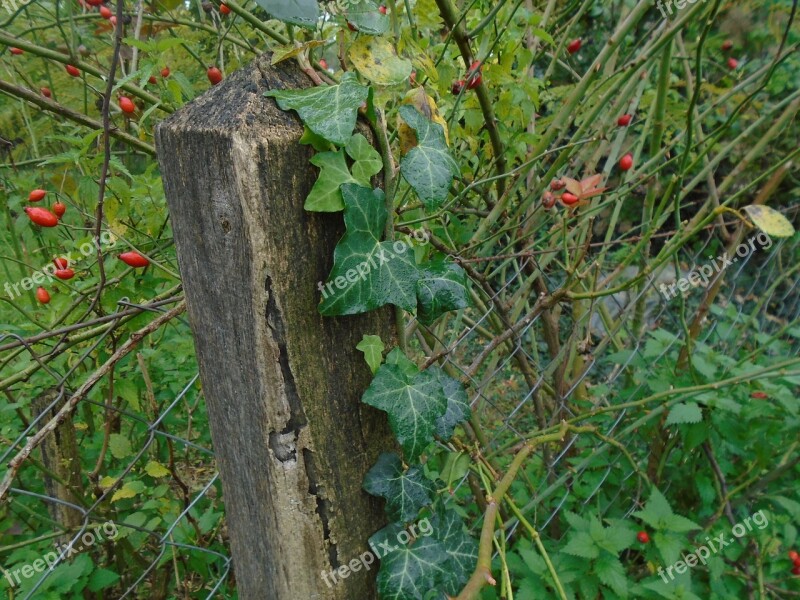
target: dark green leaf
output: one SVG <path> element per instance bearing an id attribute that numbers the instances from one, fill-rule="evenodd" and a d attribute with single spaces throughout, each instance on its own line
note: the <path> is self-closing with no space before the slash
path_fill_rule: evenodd
<path id="1" fill-rule="evenodd" d="M 465 530 L 463 521 L 456 511 L 447 509 L 440 509 L 430 520 L 433 537 L 442 543 L 448 558 L 446 569 L 447 574 L 441 583 L 444 591 L 451 595 L 456 595 L 469 578 L 475 567 L 477 561 L 478 543 Z"/>
<path id="2" fill-rule="evenodd" d="M 256 3 L 260 6 L 274 18 L 285 22 L 309 28 L 314 28 L 320 15 L 318 4 L 316 0 L 256 0 Z"/>
<path id="3" fill-rule="evenodd" d="M 425 478 L 419 466 L 413 466 L 404 472 L 401 459 L 395 454 L 389 453 L 382 453 L 377 462 L 369 471 L 365 477 L 362 487 L 370 494 L 385 498 L 387 502 L 385 509 L 388 517 L 392 520 L 407 522 L 415 518 L 422 507 L 430 504 L 435 490 L 432 482 Z"/>
<path id="4" fill-rule="evenodd" d="M 421 276 L 417 283 L 417 294 L 419 303 L 418 318 L 424 325 L 429 325 L 446 312 L 463 308 L 469 306 L 468 295 L 466 284 L 466 273 L 459 265 L 441 260 L 429 262 L 421 271 Z"/>
<path id="5" fill-rule="evenodd" d="M 389 17 L 380 13 L 378 4 L 372 0 L 359 0 L 348 5 L 346 15 L 347 20 L 354 25 L 359 32 L 375 35 L 379 35 L 388 31 L 389 25 Z"/>
<path id="6" fill-rule="evenodd" d="M 443 370 L 436 366 L 431 366 L 428 370 L 436 375 L 442 387 L 444 394 L 447 399 L 447 411 L 436 421 L 436 435 L 444 440 L 448 440 L 452 437 L 455 427 L 460 423 L 469 419 L 471 412 L 467 395 L 461 383 L 457 380 L 447 375 Z"/>
<path id="7" fill-rule="evenodd" d="M 431 537 L 421 537 L 409 546 L 402 546 L 384 558 L 377 579 L 378 588 L 381 600 L 422 600 L 429 591 L 435 588 L 441 580 L 449 575 L 446 571 L 448 556 L 439 541 Z"/>

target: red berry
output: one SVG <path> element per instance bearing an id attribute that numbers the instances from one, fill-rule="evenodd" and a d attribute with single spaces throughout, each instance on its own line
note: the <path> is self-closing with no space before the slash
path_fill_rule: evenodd
<path id="1" fill-rule="evenodd" d="M 319 63 L 319 64 L 323 69 L 327 70 L 328 68 L 328 64 L 325 58 L 320 58 Z"/>
<path id="2" fill-rule="evenodd" d="M 737 68 L 739 64 L 738 60 L 732 57 L 729 57 L 727 61 L 727 65 L 731 70 L 735 70 Z"/>
<path id="3" fill-rule="evenodd" d="M 554 195 L 549 191 L 545 191 L 542 197 L 542 204 L 544 208 L 549 210 L 551 208 L 555 205 L 556 199 Z"/>
<path id="4" fill-rule="evenodd" d="M 24 53 L 25 52 L 21 49 L 16 47 L 11 47 L 10 50 L 11 54 L 16 55 L 20 55 Z"/>
<path id="5" fill-rule="evenodd" d="M 88 4 L 92 6 L 99 6 L 103 4 L 103 0 L 85 0 L 87 4 Z"/>
<path id="6" fill-rule="evenodd" d="M 467 77 L 467 89 L 474 89 L 480 85 L 482 81 L 482 66 L 480 61 L 474 61 L 471 65 Z"/>
<path id="7" fill-rule="evenodd" d="M 640 543 L 644 544 L 649 543 L 650 539 L 650 537 L 646 531 L 639 531 L 637 534 L 637 539 Z"/>
<path id="8" fill-rule="evenodd" d="M 765 392 L 761 391 L 756 391 L 751 393 L 750 397 L 756 399 L 766 399 L 769 397 L 768 396 Z"/>
<path id="9" fill-rule="evenodd" d="M 629 125 L 632 119 L 632 115 L 628 114 L 624 114 L 618 118 L 617 122 L 619 127 L 625 127 Z"/>
<path id="10" fill-rule="evenodd" d="M 451 87 L 451 91 L 453 95 L 457 95 L 461 94 L 465 85 L 465 80 L 457 80 L 452 83 Z"/>
<path id="11" fill-rule="evenodd" d="M 219 10 L 221 14 L 226 15 L 230 14 L 231 13 L 231 9 L 224 3 L 220 5 L 220 9 Z"/>
<path id="12" fill-rule="evenodd" d="M 794 550 L 790 550 L 788 554 L 790 560 L 794 561 L 800 558 L 800 554 Z"/>
<path id="13" fill-rule="evenodd" d="M 48 304 L 51 299 L 50 295 L 46 289 L 42 287 L 38 287 L 36 293 L 36 297 L 38 301 L 42 304 Z"/>
<path id="14" fill-rule="evenodd" d="M 29 194 L 28 200 L 31 202 L 37 202 L 42 200 L 45 196 L 47 192 L 42 189 L 33 189 Z"/>
<path id="15" fill-rule="evenodd" d="M 57 278 L 64 280 L 68 280 L 74 277 L 75 273 L 73 269 L 69 268 L 64 269 L 57 269 L 54 273 Z"/>
<path id="16" fill-rule="evenodd" d="M 58 225 L 58 217 L 48 210 L 40 207 L 25 207 L 24 210 L 32 222 L 43 227 L 54 227 Z"/>
<path id="17" fill-rule="evenodd" d="M 579 200 L 577 196 L 568 192 L 564 192 L 561 197 L 563 203 L 569 206 L 576 204 Z"/>
<path id="18" fill-rule="evenodd" d="M 171 72 L 169 68 L 170 67 L 164 67 L 162 68 L 161 73 L 162 78 L 168 78 Z"/>
<path id="19" fill-rule="evenodd" d="M 796 567 L 800 567 L 800 557 L 798 557 L 793 559 L 793 565 Z"/>
<path id="20" fill-rule="evenodd" d="M 223 76 L 220 70 L 216 67 L 209 67 L 207 71 L 207 76 L 212 85 L 217 85 L 223 80 Z"/>
<path id="21" fill-rule="evenodd" d="M 380 5 L 379 8 L 379 12 L 384 15 L 388 14 L 387 13 L 387 7 L 384 5 Z"/>
<path id="22" fill-rule="evenodd" d="M 581 38 L 577 38 L 569 43 L 567 47 L 568 54 L 573 54 L 577 52 L 581 48 L 582 42 Z"/>
<path id="23" fill-rule="evenodd" d="M 157 80 L 155 76 L 150 76 L 147 82 L 154 85 L 157 84 Z"/>
<path id="24" fill-rule="evenodd" d="M 137 252 L 133 251 L 130 251 L 119 255 L 119 258 L 128 265 L 132 267 L 145 267 L 149 265 L 150 261 L 146 258 Z"/>
<path id="25" fill-rule="evenodd" d="M 136 109 L 135 105 L 131 99 L 127 97 L 122 96 L 119 101 L 120 109 L 124 112 L 129 114 L 134 113 Z"/>
<path id="26" fill-rule="evenodd" d="M 57 269 L 61 270 L 66 269 L 68 268 L 69 264 L 69 262 L 67 258 L 63 257 L 58 257 L 53 260 L 53 262 Z"/>
<path id="27" fill-rule="evenodd" d="M 624 171 L 626 171 L 632 168 L 634 162 L 632 154 L 627 153 L 620 159 L 619 164 L 620 168 Z"/>
<path id="28" fill-rule="evenodd" d="M 800 576 L 800 566 L 794 566 L 791 571 L 793 575 Z"/>
<path id="29" fill-rule="evenodd" d="M 43 87 L 39 89 L 41 93 L 44 97 L 51 98 L 52 94 L 50 89 L 47 87 Z"/>
<path id="30" fill-rule="evenodd" d="M 76 67 L 72 65 L 66 65 L 65 69 L 68 74 L 74 77 L 79 77 L 80 75 L 80 70 Z"/>
<path id="31" fill-rule="evenodd" d="M 65 213 L 67 209 L 66 205 L 60 202 L 56 202 L 52 207 L 52 211 L 60 220 Z"/>
<path id="32" fill-rule="evenodd" d="M 730 51 L 733 47 L 733 43 L 729 38 L 722 43 L 721 48 L 724 51 Z"/>
<path id="33" fill-rule="evenodd" d="M 101 16 L 105 19 L 110 19 L 113 14 L 111 10 L 107 7 L 105 6 L 101 6 L 99 10 Z"/>
<path id="34" fill-rule="evenodd" d="M 117 22 L 117 18 L 116 15 L 112 15 L 109 19 L 109 21 L 112 25 L 116 26 Z"/>
<path id="35" fill-rule="evenodd" d="M 565 182 L 559 179 L 554 179 L 556 180 L 552 180 L 550 185 L 550 189 L 554 191 L 558 191 L 562 189 L 566 186 Z"/>

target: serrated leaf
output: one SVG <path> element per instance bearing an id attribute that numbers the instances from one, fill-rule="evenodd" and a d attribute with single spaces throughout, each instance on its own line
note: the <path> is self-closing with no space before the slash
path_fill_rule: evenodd
<path id="1" fill-rule="evenodd" d="M 381 600 L 422 600 L 430 590 L 435 589 L 440 580 L 448 576 L 445 566 L 448 562 L 448 557 L 441 543 L 432 537 L 421 537 L 409 546 L 403 546 L 383 559 L 377 579 L 377 585 Z"/>
<path id="2" fill-rule="evenodd" d="M 355 133 L 348 141 L 345 147 L 347 154 L 355 161 L 352 167 L 352 171 L 353 177 L 363 185 L 368 186 L 371 177 L 380 172 L 382 168 L 382 160 L 380 155 L 364 136 L 359 133 Z"/>
<path id="3" fill-rule="evenodd" d="M 748 205 L 742 209 L 759 229 L 771 237 L 790 237 L 795 233 L 795 229 L 791 222 L 780 212 L 768 206 L 756 205 Z"/>
<path id="4" fill-rule="evenodd" d="M 132 454 L 132 450 L 130 442 L 124 435 L 114 433 L 109 436 L 109 449 L 113 457 L 119 459 L 124 458 Z"/>
<path id="5" fill-rule="evenodd" d="M 675 515 L 667 500 L 657 488 L 652 488 L 650 497 L 643 510 L 633 513 L 633 516 L 641 520 L 652 527 L 657 530 L 687 531 L 702 528 L 686 518 Z"/>
<path id="6" fill-rule="evenodd" d="M 418 318 L 424 325 L 430 325 L 444 313 L 450 311 L 469 307 L 468 293 L 466 285 L 466 273 L 458 264 L 436 260 L 427 264 L 421 270 L 421 276 L 417 283 L 417 294 L 419 303 Z"/>
<path id="7" fill-rule="evenodd" d="M 436 435 L 445 440 L 449 440 L 452 436 L 457 425 L 469 419 L 471 412 L 467 395 L 461 383 L 457 380 L 449 376 L 440 368 L 434 365 L 427 370 L 436 375 L 447 401 L 447 408 L 445 412 L 436 422 Z"/>
<path id="8" fill-rule="evenodd" d="M 673 406 L 670 411 L 666 421 L 666 425 L 689 423 L 698 423 L 702 421 L 702 410 L 695 402 L 688 402 L 686 403 L 680 403 Z"/>
<path id="9" fill-rule="evenodd" d="M 383 364 L 361 399 L 365 403 L 388 413 L 390 426 L 402 448 L 407 461 L 411 462 L 416 460 L 433 440 L 438 419 L 446 413 L 448 403 L 438 376 L 435 372 L 429 371 L 410 373 L 397 365 Z"/>
<path id="10" fill-rule="evenodd" d="M 359 107 L 367 100 L 369 89 L 358 82 L 357 77 L 354 72 L 345 72 L 338 86 L 319 86 L 297 90 L 270 90 L 264 93 L 265 96 L 275 98 L 281 110 L 295 110 L 303 122 L 315 133 L 335 144 L 342 146 L 349 140 L 355 127 Z"/>
<path id="11" fill-rule="evenodd" d="M 257 0 L 255 2 L 274 18 L 289 23 L 309 28 L 314 28 L 320 15 L 319 7 L 316 0 Z"/>
<path id="12" fill-rule="evenodd" d="M 567 554 L 584 558 L 594 559 L 599 556 L 599 549 L 590 535 L 585 532 L 576 532 L 571 538 L 564 548 L 561 551 Z"/>
<path id="13" fill-rule="evenodd" d="M 391 453 L 382 453 L 379 457 L 377 462 L 369 471 L 363 480 L 363 489 L 373 495 L 386 499 L 386 515 L 393 521 L 408 522 L 415 518 L 422 507 L 431 504 L 435 489 L 433 483 L 424 476 L 421 467 L 415 465 L 404 471 L 401 459 L 395 454 Z"/>
<path id="14" fill-rule="evenodd" d="M 440 583 L 445 592 L 455 596 L 466 583 L 474 569 L 477 562 L 478 550 L 478 542 L 465 531 L 464 524 L 460 516 L 453 510 L 441 508 L 430 520 L 433 537 L 439 541 L 447 554 L 448 560 L 445 565 L 447 574 Z"/>
<path id="15" fill-rule="evenodd" d="M 389 27 L 389 20 L 388 16 L 380 13 L 378 4 L 373 0 L 355 0 L 347 6 L 346 19 L 361 33 L 365 33 L 373 35 L 379 35 L 388 31 Z"/>
<path id="16" fill-rule="evenodd" d="M 399 108 L 400 117 L 416 132 L 417 144 L 401 160 L 401 173 L 429 210 L 438 208 L 447 197 L 453 177 L 459 173 L 458 165 L 449 153 L 441 125 L 428 120 L 412 106 L 404 105 Z"/>
<path id="17" fill-rule="evenodd" d="M 393 43 L 388 37 L 378 37 L 360 36 L 349 48 L 348 55 L 354 67 L 366 78 L 378 85 L 387 86 L 399 84 L 407 80 L 410 76 L 412 69 L 411 62 L 397 56 Z"/>
<path id="18" fill-rule="evenodd" d="M 383 358 L 382 354 L 385 347 L 383 342 L 379 336 L 365 334 L 355 348 L 363 353 L 366 361 L 370 368 L 373 374 L 377 372 L 382 362 Z"/>
<path id="19" fill-rule="evenodd" d="M 145 485 L 140 481 L 131 481 L 126 483 L 112 495 L 111 502 L 116 502 L 120 500 L 132 498 L 141 493 L 145 489 Z"/>
<path id="20" fill-rule="evenodd" d="M 88 580 L 87 588 L 92 592 L 98 592 L 103 589 L 110 587 L 120 579 L 120 576 L 116 573 L 110 570 L 102 568 L 94 570 Z"/>
<path id="21" fill-rule="evenodd" d="M 387 217 L 383 191 L 352 184 L 343 184 L 341 190 L 345 206 L 344 217 L 347 231 L 334 250 L 334 265 L 323 292 L 323 298 L 319 306 L 319 312 L 326 316 L 356 314 L 370 311 L 390 303 L 412 312 L 416 306 L 416 284 L 419 274 L 412 252 L 404 242 L 399 242 L 402 247 L 389 241 L 380 242 Z"/>
<path id="22" fill-rule="evenodd" d="M 628 588 L 626 574 L 624 567 L 617 557 L 609 554 L 605 554 L 596 561 L 594 569 L 598 577 L 603 584 L 611 588 L 616 594 L 622 598 L 628 598 Z"/>
<path id="23" fill-rule="evenodd" d="M 157 461 L 149 461 L 145 467 L 145 472 L 152 477 L 157 478 L 163 477 L 169 475 L 170 471 L 163 465 Z"/>
<path id="24" fill-rule="evenodd" d="M 345 183 L 358 183 L 350 173 L 345 160 L 344 151 L 340 149 L 334 152 L 323 152 L 315 154 L 310 161 L 314 166 L 320 167 L 320 174 L 305 201 L 304 210 L 318 212 L 337 212 L 345 209 L 340 186 Z"/>

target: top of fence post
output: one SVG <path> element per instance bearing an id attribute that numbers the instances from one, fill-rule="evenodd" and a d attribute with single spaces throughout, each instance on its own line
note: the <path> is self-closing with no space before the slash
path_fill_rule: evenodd
<path id="1" fill-rule="evenodd" d="M 367 551 L 366 539 L 385 522 L 380 502 L 361 491 L 361 480 L 380 452 L 393 444 L 384 415 L 360 403 L 360 396 L 370 381 L 369 369 L 355 346 L 365 333 L 392 337 L 392 316 L 386 309 L 358 317 L 322 318 L 316 311 L 320 293 L 317 287 L 331 269 L 334 246 L 344 230 L 341 215 L 304 212 L 303 202 L 317 177 L 309 163 L 311 148 L 298 143 L 304 129 L 295 114 L 282 112 L 263 93 L 266 89 L 309 86 L 310 82 L 291 61 L 271 67 L 268 56 L 262 56 L 161 123 L 155 135 L 213 438 L 224 489 L 227 519 L 239 595 L 244 600 L 313 598 L 359 600 L 375 597 L 374 570 L 322 577 Z"/>

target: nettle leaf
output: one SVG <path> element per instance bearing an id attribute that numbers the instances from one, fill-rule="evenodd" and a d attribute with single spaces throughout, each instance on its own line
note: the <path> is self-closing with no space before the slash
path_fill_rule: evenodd
<path id="1" fill-rule="evenodd" d="M 702 421 L 702 411 L 696 403 L 692 402 L 687 402 L 674 405 L 671 409 L 667 418 L 666 425 L 690 423 L 698 423 Z"/>
<path id="2" fill-rule="evenodd" d="M 383 342 L 379 336 L 365 334 L 355 348 L 364 353 L 364 357 L 370 368 L 373 374 L 377 371 L 381 364 L 383 359 L 382 353 L 385 347 Z"/>
<path id="3" fill-rule="evenodd" d="M 431 504 L 435 490 L 433 483 L 425 477 L 420 466 L 412 466 L 405 472 L 400 457 L 392 453 L 382 453 L 379 457 L 377 462 L 369 471 L 363 480 L 363 489 L 373 495 L 386 499 L 386 515 L 393 521 L 409 522 L 415 518 L 422 507 Z"/>
<path id="4" fill-rule="evenodd" d="M 396 52 L 393 40 L 386 37 L 376 37 L 360 36 L 349 48 L 348 55 L 354 67 L 366 78 L 375 84 L 385 86 L 400 84 L 408 79 L 412 71 L 412 62 L 399 57 Z"/>
<path id="5" fill-rule="evenodd" d="M 432 536 L 441 543 L 449 559 L 445 565 L 447 574 L 440 584 L 449 595 L 456 595 L 467 582 L 476 565 L 478 556 L 478 542 L 465 531 L 462 519 L 455 510 L 441 509 L 431 519 Z"/>
<path id="6" fill-rule="evenodd" d="M 444 440 L 449 440 L 452 436 L 457 425 L 469 419 L 471 412 L 467 394 L 462 385 L 459 381 L 449 376 L 440 368 L 434 365 L 426 369 L 436 375 L 447 399 L 447 410 L 436 422 L 435 434 Z"/>
<path id="7" fill-rule="evenodd" d="M 347 154 L 355 161 L 352 168 L 353 177 L 365 185 L 369 185 L 370 178 L 380 172 L 383 166 L 381 156 L 362 134 L 356 133 L 348 141 L 345 147 Z"/>
<path id="8" fill-rule="evenodd" d="M 447 197 L 452 180 L 459 172 L 458 165 L 449 152 L 441 125 L 428 120 L 413 106 L 405 105 L 399 108 L 400 117 L 416 132 L 417 144 L 401 160 L 401 173 L 429 210 L 438 208 Z"/>
<path id="9" fill-rule="evenodd" d="M 657 488 L 652 488 L 651 495 L 643 510 L 633 513 L 633 516 L 641 520 L 652 527 L 657 530 L 669 530 L 679 532 L 683 532 L 701 528 L 700 526 L 689 520 L 674 513 L 668 502 L 661 492 Z"/>
<path id="10" fill-rule="evenodd" d="M 310 160 L 311 164 L 320 168 L 320 174 L 305 201 L 304 210 L 318 212 L 337 212 L 345 209 L 340 186 L 345 183 L 359 183 L 348 170 L 343 149 L 335 152 L 323 152 L 315 154 Z"/>
<path id="11" fill-rule="evenodd" d="M 602 583 L 612 589 L 616 594 L 622 598 L 628 598 L 628 587 L 625 569 L 617 557 L 607 554 L 603 554 L 597 561 L 594 568 L 595 572 Z"/>
<path id="12" fill-rule="evenodd" d="M 335 144 L 342 146 L 349 140 L 355 127 L 359 107 L 366 101 L 369 94 L 369 88 L 360 84 L 354 72 L 345 72 L 338 86 L 320 86 L 296 90 L 270 90 L 264 93 L 265 96 L 275 98 L 281 110 L 295 110 L 303 122 L 315 133 Z"/>
<path id="13" fill-rule="evenodd" d="M 334 266 L 329 276 L 319 308 L 320 313 L 328 316 L 364 313 L 390 303 L 412 312 L 416 306 L 416 283 L 419 275 L 417 266 L 409 246 L 403 242 L 380 241 L 387 217 L 383 191 L 352 184 L 343 184 L 341 190 L 345 206 L 344 217 L 347 230 L 334 251 Z"/>
<path id="14" fill-rule="evenodd" d="M 256 0 L 256 3 L 260 6 L 274 18 L 285 22 L 309 28 L 314 28 L 320 15 L 319 7 L 316 0 Z"/>
<path id="15" fill-rule="evenodd" d="M 385 33 L 389 28 L 389 17 L 380 12 L 378 4 L 372 0 L 361 0 L 353 2 L 348 6 L 346 15 L 347 19 L 359 32 L 368 34 L 379 35 Z"/>
<path id="16" fill-rule="evenodd" d="M 417 283 L 417 294 L 419 302 L 418 318 L 424 325 L 430 325 L 443 314 L 448 311 L 457 310 L 469 306 L 468 294 L 466 284 L 466 273 L 458 264 L 437 260 L 426 264 Z"/>
<path id="17" fill-rule="evenodd" d="M 430 369 L 423 372 L 413 372 L 398 365 L 384 364 L 380 368 L 361 399 L 365 403 L 388 413 L 390 426 L 402 448 L 407 461 L 415 461 L 433 440 L 438 419 L 446 413 L 448 402 L 438 375 Z"/>
<path id="18" fill-rule="evenodd" d="M 593 559 L 598 557 L 600 553 L 599 547 L 595 543 L 591 536 L 585 532 L 577 532 L 572 536 L 567 544 L 561 551 L 567 554 L 584 558 Z"/>
<path id="19" fill-rule="evenodd" d="M 449 558 L 440 542 L 432 537 L 424 537 L 416 539 L 413 544 L 401 547 L 383 558 L 377 580 L 378 590 L 382 600 L 421 600 L 443 580 L 449 576 L 446 570 Z"/>

